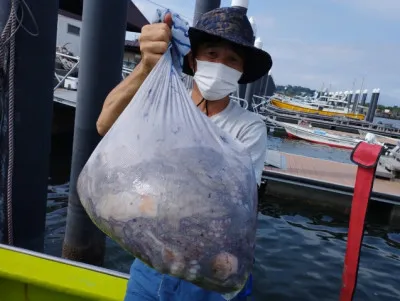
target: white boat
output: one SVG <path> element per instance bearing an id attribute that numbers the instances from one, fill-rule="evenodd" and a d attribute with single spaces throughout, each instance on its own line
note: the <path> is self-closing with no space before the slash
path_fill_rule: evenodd
<path id="1" fill-rule="evenodd" d="M 377 144 L 384 145 L 384 143 L 376 139 L 375 135 L 368 132 L 364 138 L 360 135 L 348 133 L 339 132 L 330 130 L 325 130 L 318 128 L 312 127 L 310 123 L 302 119 L 299 124 L 292 124 L 283 122 L 279 122 L 272 119 L 268 117 L 268 121 L 280 126 L 284 128 L 286 132 L 289 137 L 294 138 L 300 139 L 314 143 L 340 148 L 349 149 L 353 149 L 359 142 L 364 141 Z"/>

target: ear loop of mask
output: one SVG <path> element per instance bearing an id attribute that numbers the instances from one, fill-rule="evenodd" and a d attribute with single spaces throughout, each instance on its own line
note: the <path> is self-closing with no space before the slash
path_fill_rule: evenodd
<path id="1" fill-rule="evenodd" d="M 199 107 L 199 105 L 205 101 L 205 104 L 206 116 L 208 116 L 208 100 L 205 99 L 205 98 L 201 98 L 203 99 L 197 104 L 197 107 Z"/>
<path id="2" fill-rule="evenodd" d="M 201 101 L 200 101 L 197 105 L 198 108 L 202 102 L 203 103 L 205 100 L 205 104 L 206 116 L 208 116 L 208 100 L 207 100 L 203 97 Z M 194 56 L 193 58 L 193 67 L 195 63 L 195 61 Z M 194 68 L 193 70 L 193 74 L 195 74 Z"/>

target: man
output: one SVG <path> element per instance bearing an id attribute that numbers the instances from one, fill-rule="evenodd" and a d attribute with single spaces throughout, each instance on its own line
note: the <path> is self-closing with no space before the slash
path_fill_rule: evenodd
<path id="1" fill-rule="evenodd" d="M 193 76 L 194 83 L 191 95 L 193 101 L 214 123 L 237 139 L 247 147 L 252 159 L 258 185 L 260 185 L 266 150 L 267 136 L 265 123 L 259 116 L 242 108 L 235 102 L 229 100 L 229 94 L 236 91 L 238 83 L 244 84 L 255 81 L 267 73 L 273 64 L 270 55 L 266 52 L 253 46 L 254 42 L 252 27 L 246 15 L 238 8 L 229 7 L 216 9 L 202 15 L 195 27 L 189 28 L 189 37 L 191 45 L 191 52 L 185 57 L 183 72 Z M 97 128 L 100 135 L 105 135 L 115 121 L 131 100 L 149 73 L 166 50 L 171 37 L 171 16 L 167 15 L 163 23 L 154 24 L 143 26 L 140 38 L 140 45 L 142 60 L 129 76 L 116 87 L 107 97 L 97 123 Z M 189 282 L 167 275 L 163 275 L 136 259 L 132 265 L 125 301 L 148 301 L 152 300 L 173 301 L 220 301 L 225 300 L 219 293 L 207 291 Z M 233 300 L 243 300 L 244 291 Z M 245 287 L 244 292 L 249 288 Z"/>

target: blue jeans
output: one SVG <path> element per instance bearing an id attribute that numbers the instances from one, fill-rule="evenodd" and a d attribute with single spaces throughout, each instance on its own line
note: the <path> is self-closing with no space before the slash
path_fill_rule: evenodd
<path id="1" fill-rule="evenodd" d="M 160 274 L 160 273 L 144 264 L 141 260 L 136 259 L 133 263 L 130 270 L 130 276 L 124 301 L 226 301 L 219 293 L 205 290 L 191 283 L 172 276 Z M 247 300 L 242 292 L 231 301 L 242 301 Z M 248 291 L 249 289 L 247 284 L 244 290 Z"/>

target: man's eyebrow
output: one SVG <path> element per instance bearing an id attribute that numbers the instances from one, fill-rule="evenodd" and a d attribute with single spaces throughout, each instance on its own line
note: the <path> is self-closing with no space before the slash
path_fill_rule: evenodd
<path id="1" fill-rule="evenodd" d="M 216 43 L 210 42 L 206 42 L 205 44 L 204 42 L 204 47 L 208 48 L 213 47 L 215 47 L 220 46 Z"/>

